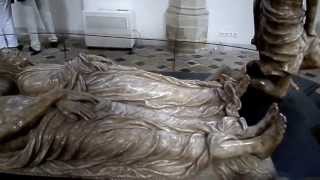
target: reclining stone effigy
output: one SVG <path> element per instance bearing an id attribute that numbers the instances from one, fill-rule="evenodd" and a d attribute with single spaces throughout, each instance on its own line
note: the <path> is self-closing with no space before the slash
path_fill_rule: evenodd
<path id="1" fill-rule="evenodd" d="M 219 76 L 216 81 L 207 81 L 181 80 L 133 68 L 118 65 L 107 59 L 91 55 L 81 55 L 63 65 L 53 64 L 34 65 L 18 57 L 0 57 L 0 77 L 4 79 L 0 82 L 3 86 L 0 99 L 0 171 L 3 172 L 42 176 L 65 177 L 78 177 L 92 179 L 100 178 L 149 179 L 191 179 L 204 172 L 209 172 L 211 178 L 226 179 L 273 179 L 275 175 L 273 170 L 266 166 L 266 161 L 282 140 L 286 127 L 286 118 L 280 113 L 276 103 L 272 106 L 264 118 L 255 126 L 248 127 L 245 120 L 238 113 L 241 107 L 240 99 L 249 84 L 249 77 L 244 74 L 233 77 L 226 75 Z M 8 86 L 8 82 L 15 83 L 19 93 L 7 96 L 15 86 Z"/>

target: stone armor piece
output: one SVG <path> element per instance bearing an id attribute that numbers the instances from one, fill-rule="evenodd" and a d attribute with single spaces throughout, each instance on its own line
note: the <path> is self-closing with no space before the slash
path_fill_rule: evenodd
<path id="1" fill-rule="evenodd" d="M 0 64 L 0 76 L 16 83 L 21 94 L 0 97 L 0 171 L 4 172 L 55 177 L 78 177 L 92 179 L 118 178 L 123 179 L 194 179 L 208 172 L 210 178 L 219 179 L 272 179 L 275 175 L 273 170 L 266 166 L 267 160 L 281 141 L 286 127 L 286 121 L 275 103 L 257 126 L 248 127 L 244 118 L 240 117 L 238 112 L 241 107 L 240 97 L 246 90 L 249 80 L 245 74 L 233 78 L 227 75 L 222 75 L 215 81 L 185 81 L 115 64 L 109 60 L 98 56 L 81 55 L 64 65 L 46 64 L 32 66 L 25 61 L 2 57 Z"/>
<path id="2" fill-rule="evenodd" d="M 315 32 L 315 19 L 318 0 L 307 0 L 306 11 L 303 9 L 304 5 L 303 0 L 256 0 L 254 12 L 255 18 L 255 37 L 253 41 L 260 53 L 260 58 L 259 67 L 263 74 L 267 79 L 271 80 L 274 87 L 271 87 L 270 82 L 264 81 L 260 82 L 261 88 L 271 95 L 281 97 L 286 95 L 290 84 L 290 80 L 289 76 L 293 74 L 297 74 L 301 67 L 310 68 L 319 67 L 320 57 L 320 53 L 319 39 Z M 280 78 L 273 78 L 270 76 L 279 76 Z"/>

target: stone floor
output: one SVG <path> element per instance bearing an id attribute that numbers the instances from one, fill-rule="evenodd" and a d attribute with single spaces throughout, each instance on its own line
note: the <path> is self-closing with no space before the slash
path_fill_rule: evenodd
<path id="1" fill-rule="evenodd" d="M 208 50 L 195 54 L 175 54 L 170 50 L 168 49 L 163 41 L 160 42 L 154 41 L 153 42 L 140 40 L 138 46 L 130 50 L 87 48 L 81 38 L 65 38 L 57 48 L 50 48 L 45 44 L 42 51 L 40 54 L 30 57 L 36 63 L 62 63 L 71 59 L 81 53 L 86 53 L 100 55 L 109 58 L 122 65 L 132 66 L 151 71 L 169 71 L 192 72 L 215 73 L 220 67 L 227 66 L 233 69 L 241 69 L 250 61 L 258 59 L 258 54 L 254 49 L 233 47 L 218 45 L 208 45 Z M 302 71 L 299 75 L 307 79 L 320 83 L 320 70 L 310 70 L 306 71 Z M 24 48 L 24 53 L 29 54 L 28 48 Z M 24 47 L 28 47 L 26 42 Z"/>
<path id="2" fill-rule="evenodd" d="M 238 69 L 244 66 L 249 61 L 257 58 L 257 53 L 254 51 L 245 50 L 234 48 L 213 45 L 209 47 L 209 51 L 204 51 L 197 54 L 188 54 L 190 55 L 182 54 L 175 55 L 172 51 L 168 50 L 165 45 L 146 45 L 137 47 L 132 50 L 107 49 L 91 48 L 87 48 L 81 40 L 69 39 L 63 44 L 61 43 L 58 48 L 43 48 L 42 53 L 32 57 L 32 60 L 37 63 L 62 63 L 81 53 L 87 53 L 99 55 L 110 58 L 120 64 L 124 65 L 133 66 L 150 71 L 171 71 L 194 72 L 214 72 L 220 67 L 226 65 L 230 67 Z"/>

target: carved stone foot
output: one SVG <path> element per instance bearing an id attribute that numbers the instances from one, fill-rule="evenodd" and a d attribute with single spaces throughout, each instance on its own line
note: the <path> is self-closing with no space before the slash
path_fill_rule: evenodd
<path id="1" fill-rule="evenodd" d="M 242 138 L 245 139 L 249 138 L 253 138 L 261 135 L 271 126 L 274 122 L 274 117 L 278 115 L 279 115 L 279 111 L 277 109 L 277 105 L 275 104 L 273 104 L 267 113 L 264 117 L 257 125 L 253 126 L 247 128 L 245 133 L 244 134 Z"/>
<path id="2" fill-rule="evenodd" d="M 256 155 L 259 157 L 263 159 L 269 157 L 276 148 L 280 144 L 284 137 L 285 132 L 287 127 L 287 121 L 284 115 L 281 114 L 277 105 L 275 104 L 274 104 L 269 111 L 269 115 L 271 123 L 271 126 L 259 137 L 260 143 L 259 147 L 257 149 L 258 153 Z"/>
<path id="3" fill-rule="evenodd" d="M 280 71 L 275 70 L 274 71 L 272 66 L 269 66 L 258 61 L 251 61 L 247 66 L 247 72 L 251 78 L 251 86 L 257 89 L 262 91 L 267 94 L 277 98 L 281 98 L 287 95 L 288 92 L 291 86 L 291 82 L 292 82 L 290 75 Z M 262 66 L 263 68 L 265 70 L 262 70 Z M 269 75 L 264 75 L 266 74 L 271 74 Z"/>

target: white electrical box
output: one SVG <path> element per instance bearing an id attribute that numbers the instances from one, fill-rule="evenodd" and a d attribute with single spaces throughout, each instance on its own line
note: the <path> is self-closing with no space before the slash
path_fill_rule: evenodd
<path id="1" fill-rule="evenodd" d="M 84 24 L 85 40 L 86 46 L 91 47 L 119 48 L 133 48 L 135 41 L 134 33 L 135 29 L 135 15 L 133 11 L 129 10 L 97 10 L 95 11 L 83 11 L 83 20 Z"/>

